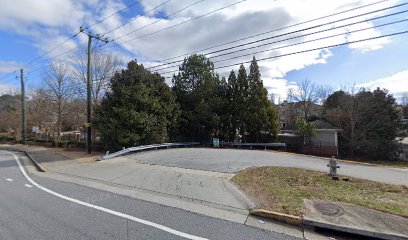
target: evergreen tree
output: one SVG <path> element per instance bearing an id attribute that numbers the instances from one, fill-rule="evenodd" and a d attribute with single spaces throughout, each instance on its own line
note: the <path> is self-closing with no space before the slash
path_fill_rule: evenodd
<path id="1" fill-rule="evenodd" d="M 237 79 L 238 87 L 238 92 L 237 97 L 235 103 L 236 101 L 237 110 L 236 108 L 237 114 L 236 116 L 239 132 L 242 138 L 242 141 L 246 142 L 246 136 L 247 128 L 246 124 L 248 120 L 248 105 L 247 107 L 248 101 L 248 82 L 247 73 L 245 68 L 243 64 L 241 64 L 239 68 Z"/>
<path id="2" fill-rule="evenodd" d="M 239 121 L 238 116 L 240 108 L 238 101 L 240 101 L 241 92 L 240 91 L 238 81 L 234 71 L 232 69 L 228 78 L 226 97 L 228 106 L 225 113 L 226 117 L 227 125 L 228 127 L 224 130 L 227 131 L 225 135 L 229 142 L 230 141 L 234 141 L 236 136 L 236 132 L 240 125 L 239 126 Z"/>
<path id="3" fill-rule="evenodd" d="M 179 139 L 186 140 L 205 141 L 209 141 L 212 136 L 216 136 L 219 132 L 221 125 L 220 108 L 223 104 L 223 100 L 221 82 L 219 76 L 214 71 L 214 66 L 212 62 L 203 55 L 193 55 L 185 59 L 179 70 L 179 74 L 173 76 L 173 90 L 177 97 L 177 101 L 180 105 L 181 109 L 181 114 L 179 126 Z"/>
<path id="4" fill-rule="evenodd" d="M 100 135 L 102 143 L 110 150 L 117 150 L 123 147 L 129 147 L 143 144 L 160 143 L 168 141 L 169 135 L 169 130 L 172 124 L 178 116 L 179 111 L 174 96 L 170 90 L 163 77 L 156 73 L 152 73 L 145 69 L 135 61 L 130 61 L 126 69 L 116 73 L 110 82 L 111 89 L 106 94 L 96 111 L 94 124 Z"/>
<path id="5" fill-rule="evenodd" d="M 245 120 L 249 136 L 248 140 L 257 142 L 262 141 L 269 141 L 275 138 L 278 132 L 279 128 L 277 111 L 273 105 L 268 99 L 267 92 L 266 88 L 264 88 L 263 83 L 257 62 L 254 56 L 250 66 L 250 71 L 248 77 L 248 85 L 247 112 Z"/>

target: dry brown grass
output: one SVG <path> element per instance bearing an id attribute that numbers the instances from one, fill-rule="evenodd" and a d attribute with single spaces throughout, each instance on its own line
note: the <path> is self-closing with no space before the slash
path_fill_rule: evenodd
<path id="1" fill-rule="evenodd" d="M 341 180 L 337 181 L 332 180 L 327 174 L 319 172 L 292 168 L 276 167 L 263 167 L 261 168 L 252 168 L 243 170 L 233 177 L 232 181 L 236 183 L 240 188 L 246 192 L 249 197 L 261 207 L 273 211 L 300 216 L 303 199 L 338 201 L 350 203 L 386 212 L 408 217 L 408 187 L 404 186 L 392 185 L 348 177 L 350 180 L 347 182 Z"/>

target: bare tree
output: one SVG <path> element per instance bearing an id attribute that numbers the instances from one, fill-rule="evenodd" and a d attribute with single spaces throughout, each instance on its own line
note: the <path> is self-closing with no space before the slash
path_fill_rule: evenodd
<path id="1" fill-rule="evenodd" d="M 56 119 L 55 122 L 55 128 L 57 132 L 58 141 L 62 130 L 62 125 L 64 117 L 66 113 L 66 109 L 65 108 L 67 100 L 69 99 L 72 93 L 72 85 L 71 80 L 70 71 L 68 66 L 64 64 L 51 63 L 48 68 L 45 72 L 43 78 L 45 86 L 45 91 L 52 106 L 54 115 Z"/>
<path id="2" fill-rule="evenodd" d="M 302 117 L 307 120 L 313 108 L 317 104 L 321 104 L 328 95 L 329 89 L 317 85 L 313 83 L 306 79 L 300 85 L 295 88 L 289 89 L 288 94 L 288 102 L 296 102 L 301 105 Z"/>
<path id="3" fill-rule="evenodd" d="M 45 128 L 47 130 L 53 127 L 53 108 L 50 103 L 50 94 L 43 89 L 39 89 L 31 94 L 30 101 L 27 102 L 28 106 L 28 126 L 37 126 L 41 128 Z"/>
<path id="4" fill-rule="evenodd" d="M 92 65 L 91 63 L 92 71 L 92 111 L 94 112 L 96 106 L 98 106 L 108 87 L 108 83 L 115 73 L 119 69 L 123 62 L 116 56 L 110 54 L 106 54 L 96 51 L 92 52 Z M 75 70 L 74 71 L 75 79 L 73 79 L 75 88 L 81 98 L 85 100 L 87 91 L 87 57 L 79 57 L 77 56 L 74 60 L 73 66 Z"/>

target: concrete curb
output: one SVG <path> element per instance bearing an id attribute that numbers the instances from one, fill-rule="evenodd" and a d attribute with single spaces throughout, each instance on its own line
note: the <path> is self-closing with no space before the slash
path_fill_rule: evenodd
<path id="1" fill-rule="evenodd" d="M 253 209 L 256 205 L 246 197 L 244 193 L 239 190 L 233 183 L 226 179 L 222 179 L 224 185 L 226 189 L 232 193 L 236 199 L 243 203 L 247 209 Z"/>
<path id="2" fill-rule="evenodd" d="M 16 148 L 8 147 L 4 147 L 0 146 L 0 150 L 14 151 L 24 153 L 30 160 L 34 165 L 39 172 L 46 172 L 46 168 L 36 161 L 27 150 L 24 150 Z"/>
<path id="3" fill-rule="evenodd" d="M 27 156 L 33 163 L 38 171 L 41 172 L 46 172 L 46 168 L 44 167 L 33 158 L 29 152 L 25 150 L 24 152 Z"/>
<path id="4" fill-rule="evenodd" d="M 250 215 L 253 215 L 262 217 L 285 223 L 296 226 L 302 226 L 303 222 L 302 218 L 297 216 L 290 215 L 277 212 L 267 211 L 269 210 L 260 209 L 254 208 L 256 209 L 252 209 L 249 211 Z"/>

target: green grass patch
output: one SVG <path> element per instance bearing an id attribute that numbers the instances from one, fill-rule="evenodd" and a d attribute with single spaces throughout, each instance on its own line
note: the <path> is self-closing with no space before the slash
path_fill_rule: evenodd
<path id="1" fill-rule="evenodd" d="M 273 211 L 300 216 L 303 199 L 336 201 L 350 203 L 390 213 L 408 217 L 408 186 L 398 185 L 392 185 L 366 180 L 348 177 L 350 181 L 333 181 L 327 174 L 319 172 L 294 168 L 274 167 L 264 167 L 260 168 L 252 168 L 241 171 L 233 177 L 232 181 L 236 183 L 254 201 L 261 207 Z M 340 179 L 344 178 L 340 175 Z"/>

